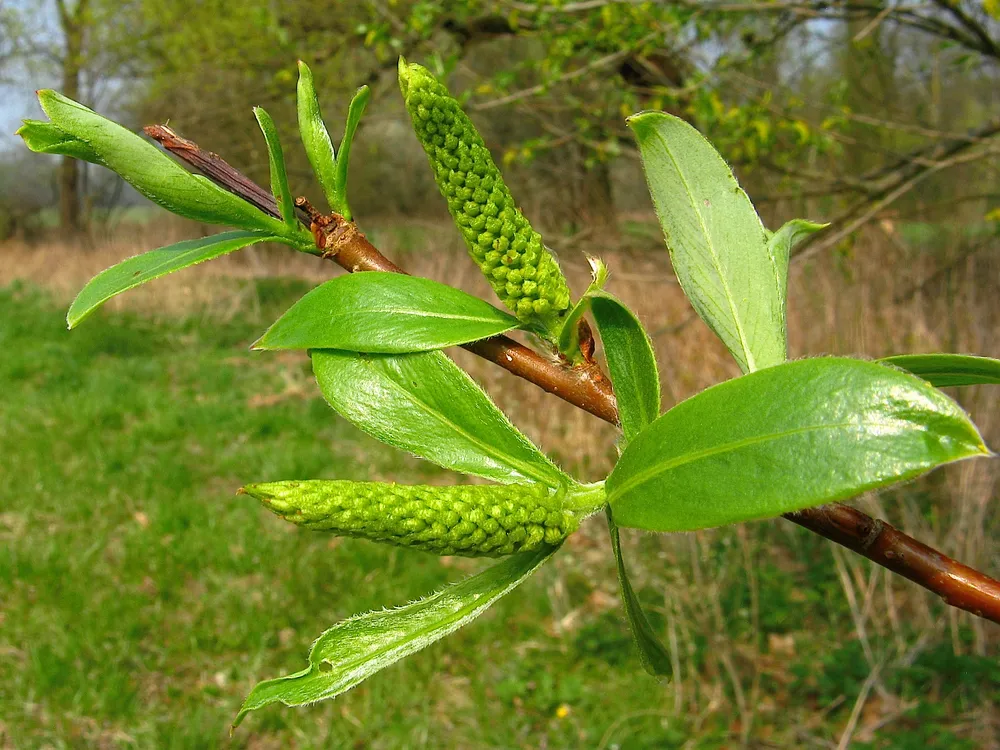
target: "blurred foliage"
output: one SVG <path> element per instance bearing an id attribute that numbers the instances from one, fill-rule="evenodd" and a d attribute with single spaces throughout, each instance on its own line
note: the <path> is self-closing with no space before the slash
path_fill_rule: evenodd
<path id="1" fill-rule="evenodd" d="M 999 130 L 1000 21 L 993 0 L 916 0 L 904 7 L 882 0 L 859 5 L 840 0 L 626 2 L 539 0 L 463 0 L 447 3 L 424 0 L 222 0 L 185 4 L 156 0 L 88 1 L 82 99 L 88 104 L 109 103 L 113 115 L 128 109 L 135 124 L 168 119 L 182 133 L 224 156 L 260 182 L 266 182 L 266 154 L 249 109 L 264 105 L 288 140 L 295 131 L 294 86 L 297 58 L 312 65 L 327 121 L 341 121 L 355 87 L 371 84 L 375 98 L 362 128 L 352 178 L 360 214 L 403 212 L 444 216 L 395 90 L 394 67 L 399 54 L 428 66 L 459 94 L 500 163 L 507 166 L 514 195 L 549 225 L 575 231 L 586 225 L 615 228 L 615 209 L 647 208 L 624 118 L 641 109 L 662 109 L 684 117 L 705 133 L 736 168 L 758 204 L 770 204 L 774 224 L 792 215 L 850 219 L 889 195 L 893 215 L 985 215 L 997 208 L 997 158 L 965 159 L 938 170 L 935 162 L 980 147 Z M 34 0 L 0 12 L 0 25 L 19 30 L 15 40 L 0 42 L 0 60 L 20 56 L 42 67 L 67 60 L 53 16 L 54 0 Z M 287 148 L 293 192 L 316 189 L 300 148 Z M 914 173 L 931 169 L 933 175 L 908 185 Z"/>
<path id="2" fill-rule="evenodd" d="M 144 0 L 140 19 L 152 41 L 143 50 L 149 84 L 139 108 L 145 118 L 166 118 L 242 165 L 260 172 L 262 152 L 245 112 L 251 104 L 266 105 L 280 125 L 291 129 L 295 57 L 312 64 L 329 120 L 342 116 L 353 87 L 369 82 L 382 97 L 365 127 L 379 132 L 369 143 L 371 160 L 398 162 L 412 144 L 387 126 L 401 114 L 391 80 L 398 55 L 425 63 L 459 92 L 502 164 L 531 164 L 540 191 L 556 189 L 577 220 L 598 225 L 614 214 L 612 165 L 635 150 L 623 123 L 626 116 L 641 109 L 662 109 L 685 117 L 705 133 L 759 190 L 801 202 L 812 196 L 870 199 L 913 153 L 984 123 L 996 110 L 997 25 L 984 7 L 963 1 L 944 11 L 931 0 L 917 2 L 907 16 L 880 2 L 860 10 L 839 2 L 746 3 L 643 2 L 514 2 L 506 0 L 356 2 L 284 2 L 219 0 L 184 8 L 158 0 Z M 306 186 L 311 179 L 302 158 L 292 157 L 292 176 Z M 921 195 L 942 198 L 947 189 L 940 180 L 923 186 Z M 835 206 L 797 205 L 798 213 L 826 212 Z M 983 169 L 964 168 L 976 176 L 970 184 L 983 191 Z M 375 186 L 392 172 L 369 166 Z M 396 201 L 405 212 L 413 208 L 402 195 Z"/>

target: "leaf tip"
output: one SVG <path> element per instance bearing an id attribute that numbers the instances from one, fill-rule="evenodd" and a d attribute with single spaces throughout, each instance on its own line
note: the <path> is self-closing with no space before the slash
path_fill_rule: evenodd
<path id="1" fill-rule="evenodd" d="M 79 313 L 72 305 L 67 312 L 66 318 L 67 330 L 72 330 L 76 328 L 86 315 L 86 313 Z"/>
<path id="2" fill-rule="evenodd" d="M 401 91 L 404 98 L 406 98 L 409 84 L 409 67 L 404 56 L 400 55 L 398 62 L 398 78 Z"/>
<path id="3" fill-rule="evenodd" d="M 657 120 L 671 117 L 663 112 L 652 110 L 647 110 L 636 113 L 626 118 L 625 122 L 627 127 L 638 133 L 639 131 L 647 130 L 653 126 Z"/>
<path id="4" fill-rule="evenodd" d="M 234 736 L 236 730 L 242 722 L 251 709 L 246 708 L 245 704 L 240 710 L 230 726 L 229 731 L 230 737 Z"/>
<path id="5" fill-rule="evenodd" d="M 366 83 L 358 88 L 352 100 L 352 105 L 356 107 L 360 107 L 363 109 L 369 101 L 371 92 L 369 87 Z"/>
<path id="6" fill-rule="evenodd" d="M 311 87 L 313 84 L 313 74 L 311 68 L 305 61 L 301 59 L 297 61 L 297 68 L 299 76 L 299 84 L 307 84 Z"/>
<path id="7" fill-rule="evenodd" d="M 265 351 L 272 348 L 267 341 L 267 332 L 250 345 L 249 351 Z"/>
<path id="8" fill-rule="evenodd" d="M 35 92 L 37 98 L 42 107 L 44 111 L 46 102 L 59 99 L 59 94 L 53 89 L 49 89 L 40 89 Z"/>
<path id="9" fill-rule="evenodd" d="M 610 271 L 606 263 L 600 257 L 587 255 L 586 258 L 591 269 L 592 281 L 592 288 L 601 289 L 606 285 Z"/>

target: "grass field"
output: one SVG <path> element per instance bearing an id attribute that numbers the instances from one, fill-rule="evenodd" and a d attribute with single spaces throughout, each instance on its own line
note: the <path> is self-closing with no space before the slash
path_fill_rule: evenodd
<path id="1" fill-rule="evenodd" d="M 555 560 L 470 627 L 387 670 L 335 701 L 304 709 L 271 708 L 249 718 L 229 740 L 229 724 L 254 681 L 301 669 L 311 641 L 334 622 L 361 610 L 404 603 L 484 565 L 312 534 L 286 524 L 234 492 L 244 481 L 330 477 L 452 482 L 455 478 L 371 440 L 337 417 L 317 395 L 304 355 L 251 354 L 246 347 L 275 316 L 310 286 L 302 281 L 249 281 L 252 301 L 226 320 L 117 311 L 99 314 L 72 334 L 65 331 L 62 304 L 34 285 L 13 283 L 0 291 L 0 747 L 660 748 L 833 747 L 849 727 L 856 747 L 935 749 L 996 747 L 1000 685 L 995 632 L 962 617 L 801 530 L 779 521 L 668 539 L 628 534 L 626 548 L 655 625 L 675 650 L 675 680 L 658 684 L 642 673 L 617 605 L 613 568 L 600 522 L 587 525 Z M 943 524 L 929 481 L 905 489 L 907 507 L 930 529 Z"/>

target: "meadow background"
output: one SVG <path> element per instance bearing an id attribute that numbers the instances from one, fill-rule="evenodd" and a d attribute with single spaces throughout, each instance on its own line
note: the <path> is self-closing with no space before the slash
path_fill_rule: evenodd
<path id="1" fill-rule="evenodd" d="M 274 707 L 250 716 L 231 738 L 228 725 L 255 681 L 303 668 L 310 643 L 327 627 L 356 612 L 408 602 L 489 564 L 336 539 L 292 527 L 235 492 L 245 482 L 297 478 L 343 478 L 435 484 L 464 480 L 364 436 L 329 409 L 317 391 L 304 353 L 251 353 L 249 344 L 304 292 L 341 271 L 331 263 L 263 246 L 172 275 L 115 299 L 71 334 L 63 321 L 68 302 L 92 275 L 132 254 L 212 231 L 154 210 L 96 167 L 77 170 L 0 141 L 0 469 L 0 747 L 7 748 L 479 748 L 890 748 L 927 750 L 1000 748 L 1000 628 L 948 607 L 916 586 L 781 519 L 677 536 L 622 532 L 633 583 L 673 658 L 673 678 L 658 684 L 642 672 L 624 620 L 603 518 L 592 519 L 546 567 L 470 626 L 332 701 L 302 710 Z M 91 3 L 0 2 L 0 117 L 38 116 L 25 92 L 43 85 L 78 85 L 77 97 L 134 127 L 163 118 L 266 184 L 266 159 L 248 105 L 265 103 L 282 129 L 296 191 L 318 197 L 294 138 L 294 60 L 313 63 L 332 131 L 354 86 L 368 81 L 376 92 L 354 153 L 351 196 L 360 225 L 377 247 L 407 270 L 492 299 L 444 211 L 402 112 L 390 68 L 395 54 L 442 66 L 506 168 L 514 194 L 558 254 L 576 292 L 587 287 L 587 254 L 601 256 L 613 270 L 608 288 L 637 311 L 657 346 L 665 408 L 739 372 L 724 348 L 693 314 L 676 283 L 620 113 L 658 104 L 688 117 L 721 146 L 771 228 L 796 215 L 836 224 L 792 264 L 789 331 L 792 356 L 954 351 L 1000 356 L 1000 235 L 996 49 L 932 37 L 882 2 L 866 15 L 823 16 L 838 4 L 788 3 L 813 16 L 698 11 L 691 3 L 454 3 L 206 3 L 184 8 L 153 2 Z M 946 467 L 921 480 L 855 500 L 859 507 L 980 570 L 1000 576 L 997 462 L 979 461 Z M 531 438 L 581 479 L 604 477 L 616 457 L 614 429 L 461 350 L 454 355 Z M 948 391 L 969 411 L 991 446 L 1000 446 L 998 392 L 985 386 Z M 1000 38 L 987 3 L 957 3 L 990 40 Z M 956 17 L 933 2 L 911 5 L 944 24 Z M 84 29 L 80 50 L 68 54 L 76 27 Z M 675 76 L 666 64 L 690 59 Z"/>

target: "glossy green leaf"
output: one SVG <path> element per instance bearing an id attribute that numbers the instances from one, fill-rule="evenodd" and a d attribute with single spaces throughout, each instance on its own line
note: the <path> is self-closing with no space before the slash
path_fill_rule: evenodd
<path id="1" fill-rule="evenodd" d="M 360 272 L 341 276 L 324 283 L 301 298 L 274 324 L 254 346 L 258 349 L 338 349 L 370 353 L 405 353 L 440 349 L 493 336 L 519 327 L 518 320 L 474 296 L 435 281 L 395 273 L 375 272 Z"/>
<path id="2" fill-rule="evenodd" d="M 319 181 L 329 206 L 334 210 L 338 203 L 336 157 L 335 151 L 321 112 L 311 70 L 304 62 L 298 61 L 299 75 L 297 90 L 297 106 L 298 122 L 301 139 L 311 166 Z"/>
<path id="3" fill-rule="evenodd" d="M 675 406 L 630 442 L 607 481 L 607 496 L 618 525 L 657 531 L 684 531 L 764 518 L 844 498 L 916 476 L 944 463 L 989 453 L 974 425 L 956 403 L 918 377 L 871 362 L 839 358 L 823 358 L 788 362 L 717 385 Z"/>
<path id="4" fill-rule="evenodd" d="M 538 550 L 512 556 L 480 573 L 430 596 L 396 609 L 371 612 L 353 617 L 326 631 L 314 644 L 309 656 L 309 666 L 303 671 L 257 684 L 246 699 L 234 723 L 238 725 L 249 712 L 276 702 L 291 706 L 304 705 L 335 697 L 354 687 L 375 673 L 439 640 L 474 620 L 499 599 L 510 592 L 552 556 L 558 547 L 544 547 Z"/>
<path id="5" fill-rule="evenodd" d="M 594 294 L 591 301 L 591 311 L 600 335 L 617 401 L 619 418 L 625 438 L 629 442 L 660 415 L 660 382 L 652 344 L 641 324 L 632 312 L 616 298 L 606 293 Z"/>
<path id="6" fill-rule="evenodd" d="M 677 277 L 697 313 L 724 342 L 745 373 L 778 364 L 787 359 L 784 313 L 778 279 L 786 276 L 769 252 L 767 233 L 747 196 L 720 155 L 702 135 L 683 120 L 661 112 L 644 112 L 627 119 L 637 139 L 650 191 Z"/>
<path id="7" fill-rule="evenodd" d="M 272 193 L 278 205 L 280 214 L 285 224 L 293 230 L 297 230 L 298 225 L 293 198 L 289 186 L 281 144 L 275 124 L 269 114 L 262 107 L 255 107 L 253 111 L 264 136 L 269 156 L 270 177 Z"/>
<path id="8" fill-rule="evenodd" d="M 911 372 L 937 387 L 960 386 L 983 384 L 1000 384 L 1000 360 L 979 356 L 937 353 L 935 354 L 916 354 L 891 356 L 877 361 L 885 364 L 889 364 Z"/>
<path id="9" fill-rule="evenodd" d="M 256 243 L 281 240 L 277 237 L 261 232 L 230 231 L 199 239 L 184 241 L 130 258 L 102 272 L 89 281 L 70 306 L 67 316 L 68 327 L 72 329 L 110 298 L 142 284 L 170 273 L 232 252 Z"/>
<path id="10" fill-rule="evenodd" d="M 343 138 L 340 145 L 336 163 L 336 182 L 339 204 L 334 210 L 350 221 L 352 217 L 347 196 L 348 175 L 351 147 L 358 125 L 370 98 L 370 88 L 366 85 L 358 89 L 349 106 Z"/>
<path id="11" fill-rule="evenodd" d="M 639 653 L 641 664 L 648 673 L 658 677 L 670 674 L 672 670 L 670 655 L 655 633 L 631 585 L 625 566 L 620 544 L 619 530 L 613 519 L 610 506 L 606 511 L 611 543 L 616 561 L 620 591 L 629 626 Z"/>
<path id="12" fill-rule="evenodd" d="M 24 120 L 22 126 L 16 131 L 17 135 L 21 136 L 26 146 L 33 152 L 63 155 L 75 158 L 102 166 L 106 166 L 93 149 L 85 142 L 73 136 L 49 122 L 33 120 Z"/>
<path id="13" fill-rule="evenodd" d="M 117 173 L 143 195 L 170 211 L 194 220 L 215 224 L 228 224 L 250 230 L 264 231 L 279 237 L 288 236 L 288 230 L 282 223 L 201 176 L 191 174 L 155 146 L 128 130 L 78 103 L 50 90 L 39 91 L 41 106 L 55 126 L 89 145 L 94 155 L 107 167 Z"/>
<path id="14" fill-rule="evenodd" d="M 572 481 L 514 427 L 483 391 L 465 372 L 439 351 L 404 355 L 374 355 L 315 349 L 312 353 L 313 369 L 321 391 L 331 406 L 349 421 L 375 438 L 458 472 L 475 475 L 505 483 L 536 481 L 555 488 Z"/>
<path id="15" fill-rule="evenodd" d="M 782 310 L 785 310 L 787 302 L 788 273 L 791 251 L 800 240 L 825 228 L 830 225 L 810 222 L 802 219 L 795 219 L 787 222 L 769 237 L 767 244 L 767 250 L 775 270 L 781 300 Z M 783 311 L 782 320 L 784 325 L 785 315 Z"/>

